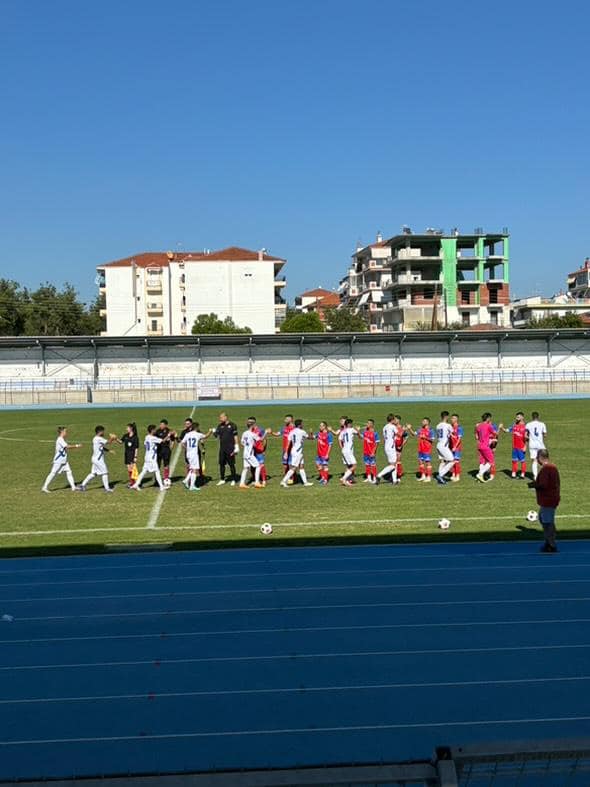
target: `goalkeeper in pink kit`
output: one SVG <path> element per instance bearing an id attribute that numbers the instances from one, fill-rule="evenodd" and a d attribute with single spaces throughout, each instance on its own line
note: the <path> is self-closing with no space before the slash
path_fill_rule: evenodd
<path id="1" fill-rule="evenodd" d="M 491 441 L 497 438 L 497 432 L 491 422 L 492 414 L 488 412 L 483 414 L 481 422 L 476 425 L 475 430 L 475 435 L 479 456 L 479 469 L 476 477 L 479 482 L 484 483 L 490 480 L 485 477 L 494 463 L 494 457 L 491 445 Z"/>

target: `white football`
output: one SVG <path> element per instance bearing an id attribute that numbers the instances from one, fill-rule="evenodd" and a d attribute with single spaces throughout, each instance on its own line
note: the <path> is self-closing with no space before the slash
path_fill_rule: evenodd
<path id="1" fill-rule="evenodd" d="M 526 518 L 529 522 L 536 522 L 538 518 L 538 515 L 536 511 L 531 510 L 527 513 Z"/>
<path id="2" fill-rule="evenodd" d="M 272 534 L 273 531 L 272 526 L 270 523 L 264 523 L 260 528 L 260 532 L 264 535 L 268 535 Z"/>
<path id="3" fill-rule="evenodd" d="M 446 530 L 450 528 L 451 523 L 449 519 L 445 518 L 441 518 L 438 522 L 438 525 L 439 529 Z"/>
<path id="4" fill-rule="evenodd" d="M 171 481 L 168 477 L 168 479 L 164 479 L 163 484 L 165 488 L 170 488 L 171 486 Z"/>

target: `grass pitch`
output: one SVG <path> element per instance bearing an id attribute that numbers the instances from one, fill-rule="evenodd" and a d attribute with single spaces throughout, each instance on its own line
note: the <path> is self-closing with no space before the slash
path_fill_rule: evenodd
<path id="1" fill-rule="evenodd" d="M 213 437 L 206 442 L 206 475 L 213 479 L 198 493 L 188 494 L 180 483 L 184 467 L 182 459 L 177 462 L 173 487 L 164 494 L 149 485 L 140 493 L 128 492 L 122 447 L 116 445 L 108 456 L 110 479 L 117 489 L 113 495 L 104 494 L 99 478 L 90 485 L 87 494 L 72 494 L 63 475 L 53 481 L 51 496 L 39 491 L 51 464 L 56 426 L 63 423 L 69 426 L 68 442 L 83 442 L 83 449 L 70 452 L 70 463 L 78 483 L 90 470 L 90 445 L 96 423 L 105 425 L 107 432 L 122 434 L 128 421 L 137 421 L 141 441 L 147 424 L 167 417 L 172 428 L 180 428 L 191 407 L 49 410 L 0 412 L 0 450 L 3 456 L 4 482 L 0 491 L 0 554 L 103 549 L 105 545 L 142 544 L 167 544 L 199 546 L 341 543 L 405 540 L 540 538 L 540 528 L 525 522 L 526 511 L 536 508 L 535 496 L 524 481 L 510 479 L 511 439 L 502 434 L 497 451 L 497 478 L 482 486 L 469 473 L 478 467 L 472 427 L 486 409 L 492 412 L 495 420 L 509 426 L 517 409 L 524 409 L 528 421 L 532 410 L 538 410 L 549 428 L 547 444 L 562 476 L 562 504 L 557 514 L 560 537 L 585 537 L 590 511 L 587 493 L 585 430 L 589 406 L 587 400 L 556 400 L 552 401 L 462 402 L 345 405 L 341 403 L 228 408 L 241 433 L 247 416 L 253 413 L 261 426 L 279 429 L 286 411 L 304 419 L 305 428 L 315 430 L 321 419 L 336 427 L 339 417 L 346 414 L 362 425 L 370 417 L 381 428 L 390 409 L 416 427 L 427 414 L 436 425 L 441 408 L 458 412 L 465 431 L 462 482 L 443 487 L 415 482 L 416 440 L 411 437 L 402 456 L 406 474 L 400 486 L 356 484 L 353 488 L 344 488 L 337 482 L 343 468 L 338 447 L 334 445 L 331 461 L 332 482 L 327 486 L 281 488 L 281 440 L 270 438 L 266 464 L 271 478 L 266 489 L 244 491 L 228 486 L 218 487 L 217 444 Z M 196 407 L 193 417 L 205 428 L 216 425 L 221 405 Z M 310 440 L 305 449 L 307 473 L 315 481 L 315 444 Z M 443 516 L 453 521 L 450 531 L 438 531 L 437 522 Z M 265 521 L 273 524 L 273 536 L 263 537 L 258 530 Z M 362 480 L 362 447 L 358 441 L 355 453 L 359 461 L 358 480 Z M 378 467 L 385 465 L 382 447 L 378 451 Z"/>

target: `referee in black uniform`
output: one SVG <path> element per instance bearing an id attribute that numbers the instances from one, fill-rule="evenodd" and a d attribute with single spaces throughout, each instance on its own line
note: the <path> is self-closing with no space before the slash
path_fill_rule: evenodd
<path id="1" fill-rule="evenodd" d="M 220 479 L 217 485 L 219 486 L 225 484 L 225 474 L 226 466 L 229 466 L 231 477 L 231 486 L 235 486 L 237 480 L 235 462 L 235 458 L 239 451 L 238 432 L 236 424 L 230 421 L 226 413 L 219 414 L 219 423 L 213 434 L 219 439 L 219 459 Z"/>
<path id="2" fill-rule="evenodd" d="M 118 442 L 124 446 L 124 459 L 128 474 L 128 488 L 134 483 L 135 479 L 133 476 L 137 469 L 136 465 L 137 461 L 139 446 L 139 441 L 136 424 L 133 422 L 126 425 L 126 432 L 122 436 Z"/>

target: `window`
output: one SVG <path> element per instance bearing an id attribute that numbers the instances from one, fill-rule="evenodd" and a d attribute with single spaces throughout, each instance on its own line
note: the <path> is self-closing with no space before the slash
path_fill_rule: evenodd
<path id="1" fill-rule="evenodd" d="M 423 296 L 425 300 L 433 300 L 434 298 L 434 288 L 427 288 L 423 290 L 425 291 L 424 292 Z"/>
<path id="2" fill-rule="evenodd" d="M 498 304 L 498 289 L 496 288 L 490 288 L 489 291 L 489 303 L 492 304 Z"/>
<path id="3" fill-rule="evenodd" d="M 182 305 L 185 306 L 186 306 L 186 295 L 183 295 L 182 298 Z"/>
<path id="4" fill-rule="evenodd" d="M 490 323 L 494 325 L 498 325 L 498 312 L 496 311 L 490 311 L 489 313 L 489 317 Z"/>
<path id="5" fill-rule="evenodd" d="M 461 312 L 461 317 L 462 325 L 466 327 L 470 326 L 470 313 L 468 312 Z"/>
<path id="6" fill-rule="evenodd" d="M 156 331 L 158 328 L 158 321 L 154 319 L 151 322 L 151 329 L 152 331 Z"/>
<path id="7" fill-rule="evenodd" d="M 465 304 L 469 304 L 470 302 L 470 291 L 467 289 L 463 289 L 461 292 L 461 303 Z"/>

